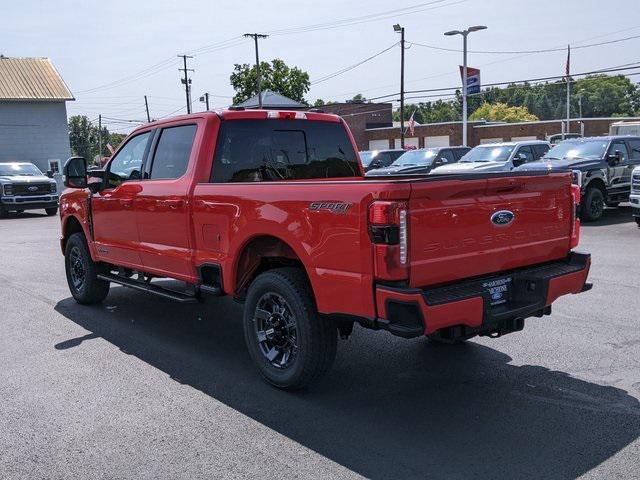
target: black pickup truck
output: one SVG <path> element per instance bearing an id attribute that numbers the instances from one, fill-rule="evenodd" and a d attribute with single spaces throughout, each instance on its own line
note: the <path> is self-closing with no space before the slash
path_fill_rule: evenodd
<path id="1" fill-rule="evenodd" d="M 50 177 L 51 173 L 43 174 L 34 164 L 26 162 L 8 162 L 0 164 L 0 216 L 4 216 L 8 211 L 15 211 L 19 213 L 25 210 L 44 209 L 49 216 L 56 215 L 58 208 L 58 195 L 56 181 Z"/>
<path id="2" fill-rule="evenodd" d="M 634 168 L 640 165 L 640 136 L 601 136 L 570 139 L 557 144 L 538 161 L 524 164 L 514 170 L 543 170 L 552 171 L 569 170 L 573 172 L 574 182 L 581 187 L 581 218 L 586 221 L 595 221 L 602 217 L 605 206 L 617 207 L 619 203 L 628 201 L 631 189 L 631 175 Z"/>

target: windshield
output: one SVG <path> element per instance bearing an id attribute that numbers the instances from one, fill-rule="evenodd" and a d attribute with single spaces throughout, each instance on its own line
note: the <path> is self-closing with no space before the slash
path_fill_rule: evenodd
<path id="1" fill-rule="evenodd" d="M 550 160 L 595 160 L 602 159 L 608 144 L 607 140 L 580 140 L 576 141 L 565 141 L 558 144 L 548 151 L 543 158 Z"/>
<path id="2" fill-rule="evenodd" d="M 0 164 L 0 176 L 42 176 L 43 174 L 36 166 L 32 164 L 27 164 L 12 163 L 8 164 Z"/>
<path id="3" fill-rule="evenodd" d="M 391 165 L 393 167 L 405 166 L 424 165 L 429 165 L 432 163 L 438 152 L 437 150 L 431 149 L 425 150 L 416 150 L 408 151 L 395 160 Z"/>
<path id="4" fill-rule="evenodd" d="M 475 147 L 467 153 L 461 158 L 460 162 L 506 162 L 515 147 L 514 145 L 508 145 L 506 146 L 479 146 Z"/>
<path id="5" fill-rule="evenodd" d="M 378 152 L 376 151 L 360 151 L 359 154 L 361 161 L 362 165 L 365 167 L 369 166 L 369 165 Z"/>

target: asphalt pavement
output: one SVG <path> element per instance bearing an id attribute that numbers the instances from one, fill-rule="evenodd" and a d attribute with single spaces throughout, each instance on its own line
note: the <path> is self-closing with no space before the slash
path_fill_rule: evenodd
<path id="1" fill-rule="evenodd" d="M 474 339 L 461 346 L 437 346 L 422 338 L 406 340 L 357 327 L 349 341 L 340 341 L 336 365 L 325 379 L 302 393 L 285 393 L 266 385 L 254 371 L 244 347 L 240 306 L 228 298 L 212 299 L 201 305 L 184 305 L 115 286 L 102 306 L 78 306 L 68 294 L 59 244 L 59 219 L 31 212 L 0 219 L 0 479 L 141 478 L 379 478 L 400 479 L 633 478 L 640 478 L 640 231 L 632 221 L 629 208 L 608 209 L 604 220 L 583 227 L 581 249 L 593 254 L 592 291 L 558 300 L 550 317 L 528 319 L 524 331 L 496 339 Z"/>

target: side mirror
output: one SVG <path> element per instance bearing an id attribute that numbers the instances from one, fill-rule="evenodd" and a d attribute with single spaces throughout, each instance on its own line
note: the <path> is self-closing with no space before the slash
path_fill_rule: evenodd
<path id="1" fill-rule="evenodd" d="M 71 157 L 66 162 L 63 169 L 64 177 L 64 185 L 68 188 L 77 188 L 79 189 L 86 188 L 88 183 L 87 176 L 87 166 L 85 158 L 81 157 Z"/>
<path id="2" fill-rule="evenodd" d="M 527 157 L 526 155 L 522 153 L 519 153 L 514 157 L 513 162 L 514 166 L 519 166 L 525 163 L 527 159 Z"/>
<path id="3" fill-rule="evenodd" d="M 47 170 L 46 175 L 49 178 L 53 178 L 54 176 L 54 174 L 52 170 Z"/>
<path id="4" fill-rule="evenodd" d="M 622 162 L 623 158 L 622 152 L 620 151 L 616 151 L 612 154 L 608 155 L 607 160 L 607 161 L 610 166 L 614 166 Z"/>

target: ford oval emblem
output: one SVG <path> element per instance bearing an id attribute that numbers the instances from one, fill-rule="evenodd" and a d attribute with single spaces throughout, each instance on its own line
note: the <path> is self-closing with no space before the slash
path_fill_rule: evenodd
<path id="1" fill-rule="evenodd" d="M 505 226 L 509 224 L 514 220 L 515 216 L 513 212 L 506 210 L 500 210 L 492 214 L 490 218 L 492 223 L 498 226 Z"/>
<path id="2" fill-rule="evenodd" d="M 36 186 L 30 186 L 29 185 L 28 190 L 33 192 L 38 190 L 38 187 Z"/>

